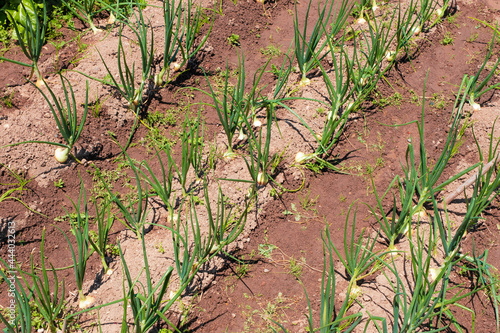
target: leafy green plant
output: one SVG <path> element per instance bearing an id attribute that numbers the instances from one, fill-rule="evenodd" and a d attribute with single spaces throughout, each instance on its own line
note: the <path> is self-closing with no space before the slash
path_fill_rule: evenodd
<path id="1" fill-rule="evenodd" d="M 452 32 L 446 32 L 443 38 L 440 42 L 441 45 L 449 45 L 454 43 L 454 38 L 451 33 Z"/>
<path id="2" fill-rule="evenodd" d="M 18 41 L 22 51 L 31 62 L 31 64 L 29 64 L 1 57 L 0 59 L 24 66 L 32 68 L 29 79 L 30 81 L 34 73 L 37 78 L 36 86 L 41 87 L 45 85 L 43 78 L 38 67 L 38 61 L 42 52 L 42 48 L 45 43 L 45 37 L 47 21 L 47 10 L 45 0 L 43 0 L 43 21 L 40 21 L 36 8 L 38 6 L 31 0 L 28 1 L 20 1 L 20 9 L 15 13 L 16 17 L 13 17 L 11 13 L 7 11 L 11 21 L 13 22 Z"/>
<path id="3" fill-rule="evenodd" d="M 240 39 L 239 35 L 235 34 L 231 34 L 227 39 L 229 44 L 233 46 L 240 46 Z"/>
<path id="4" fill-rule="evenodd" d="M 61 179 L 57 180 L 59 181 L 54 181 L 54 186 L 57 188 L 64 188 L 65 185 L 63 180 Z"/>
<path id="5" fill-rule="evenodd" d="M 14 146 L 29 143 L 38 143 L 54 145 L 60 147 L 55 150 L 55 157 L 58 162 L 63 163 L 67 161 L 68 155 L 72 156 L 78 163 L 79 161 L 71 153 L 72 148 L 79 138 L 81 134 L 87 116 L 88 108 L 88 94 L 89 86 L 87 81 L 86 88 L 86 96 L 83 114 L 82 118 L 78 124 L 77 115 L 77 105 L 71 84 L 68 79 L 60 75 L 64 95 L 65 102 L 64 105 L 60 98 L 59 99 L 47 85 L 47 90 L 48 90 L 53 101 L 50 101 L 46 94 L 38 87 L 36 87 L 44 97 L 48 104 L 54 117 L 58 129 L 66 144 L 47 141 L 42 141 L 34 140 L 26 141 L 9 145 L 7 146 Z M 70 96 L 68 93 L 67 84 L 69 87 Z"/>
<path id="6" fill-rule="evenodd" d="M 261 48 L 260 50 L 261 54 L 267 57 L 273 58 L 275 57 L 279 57 L 283 52 L 281 51 L 279 46 L 277 46 L 270 44 L 272 45 L 269 45 L 265 48 Z"/>

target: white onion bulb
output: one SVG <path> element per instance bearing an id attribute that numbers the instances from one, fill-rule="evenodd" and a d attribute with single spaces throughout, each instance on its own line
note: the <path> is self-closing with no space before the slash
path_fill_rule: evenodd
<path id="1" fill-rule="evenodd" d="M 256 127 L 260 127 L 262 126 L 262 122 L 260 120 L 256 119 L 255 120 L 253 123 L 253 126 Z"/>
<path id="2" fill-rule="evenodd" d="M 112 14 L 114 13 L 110 13 L 109 19 L 108 19 L 107 23 L 108 25 L 112 25 L 115 21 L 116 19 L 114 15 Z"/>
<path id="3" fill-rule="evenodd" d="M 259 186 L 263 186 L 267 184 L 268 183 L 268 179 L 266 174 L 262 172 L 259 172 L 257 176 L 257 183 Z"/>
<path id="4" fill-rule="evenodd" d="M 394 59 L 395 52 L 393 51 L 387 51 L 386 55 L 385 56 L 385 57 L 388 62 L 392 62 Z"/>
<path id="5" fill-rule="evenodd" d="M 246 134 L 242 131 L 239 132 L 238 140 L 243 141 L 247 139 L 247 135 L 244 135 Z"/>
<path id="6" fill-rule="evenodd" d="M 299 81 L 299 86 L 302 87 L 304 87 L 310 84 L 310 79 L 306 78 L 302 78 L 300 82 Z"/>
<path id="7" fill-rule="evenodd" d="M 481 108 L 479 104 L 474 102 L 471 104 L 471 105 L 473 109 L 473 111 L 479 111 Z"/>
<path id="8" fill-rule="evenodd" d="M 302 152 L 298 152 L 295 157 L 295 163 L 300 164 L 307 159 L 307 156 Z"/>
<path id="9" fill-rule="evenodd" d="M 95 301 L 94 297 L 90 296 L 87 296 L 85 297 L 79 301 L 79 307 L 80 309 L 84 309 L 90 307 Z"/>
<path id="10" fill-rule="evenodd" d="M 68 158 L 69 152 L 69 148 L 66 148 L 60 147 L 56 149 L 54 155 L 55 159 L 61 164 L 66 162 Z"/>
<path id="11" fill-rule="evenodd" d="M 362 17 L 360 17 L 356 22 L 356 23 L 361 25 L 366 23 L 366 20 Z"/>

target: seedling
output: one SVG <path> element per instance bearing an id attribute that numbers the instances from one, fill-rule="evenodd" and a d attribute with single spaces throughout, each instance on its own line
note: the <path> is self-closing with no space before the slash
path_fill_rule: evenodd
<path id="1" fill-rule="evenodd" d="M 443 38 L 440 42 L 441 45 L 449 45 L 454 43 L 454 38 L 451 32 L 446 32 Z"/>
<path id="2" fill-rule="evenodd" d="M 239 35 L 235 34 L 231 34 L 227 39 L 230 45 L 235 46 L 240 46 L 240 39 Z"/>
<path id="3" fill-rule="evenodd" d="M 59 181 L 54 181 L 54 186 L 57 188 L 64 188 L 65 184 L 64 186 L 64 181 L 61 179 L 57 180 Z"/>

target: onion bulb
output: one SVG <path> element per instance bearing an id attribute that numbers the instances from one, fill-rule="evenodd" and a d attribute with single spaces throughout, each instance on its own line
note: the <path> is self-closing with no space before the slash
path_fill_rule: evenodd
<path id="1" fill-rule="evenodd" d="M 105 274 L 108 276 L 112 275 L 113 271 L 112 269 L 108 268 L 108 269 Z"/>
<path id="2" fill-rule="evenodd" d="M 179 63 L 175 62 L 171 64 L 171 70 L 172 68 L 174 72 L 176 72 L 180 69 L 181 65 Z"/>
<path id="3" fill-rule="evenodd" d="M 299 84 L 300 87 L 304 87 L 310 84 L 310 79 L 309 79 L 305 77 L 303 77 L 299 83 Z"/>
<path id="4" fill-rule="evenodd" d="M 247 139 L 247 135 L 244 135 L 246 134 L 242 131 L 239 132 L 238 140 L 243 141 Z"/>
<path id="5" fill-rule="evenodd" d="M 295 163 L 300 164 L 302 163 L 309 158 L 309 155 L 306 155 L 302 152 L 298 152 L 295 157 Z"/>
<path id="6" fill-rule="evenodd" d="M 85 296 L 81 295 L 79 303 L 79 307 L 80 309 L 84 309 L 90 307 L 95 301 L 94 297 L 90 296 Z"/>
<path id="7" fill-rule="evenodd" d="M 374 12 L 380 8 L 375 4 L 372 6 L 372 9 Z"/>
<path id="8" fill-rule="evenodd" d="M 412 31 L 413 34 L 417 36 L 419 35 L 421 31 L 421 27 L 419 26 L 415 27 L 413 27 L 411 31 Z"/>
<path id="9" fill-rule="evenodd" d="M 395 52 L 393 51 L 387 51 L 385 57 L 388 62 L 392 62 L 394 60 Z"/>
<path id="10" fill-rule="evenodd" d="M 219 249 L 219 245 L 217 244 L 213 244 L 213 245 L 210 250 L 209 254 L 211 255 L 218 251 Z"/>
<path id="11" fill-rule="evenodd" d="M 154 84 L 157 86 L 161 86 L 163 83 L 163 81 L 159 74 L 155 74 L 154 79 Z"/>
<path id="12" fill-rule="evenodd" d="M 366 20 L 362 17 L 360 17 L 356 22 L 356 23 L 361 25 L 366 23 Z"/>
<path id="13" fill-rule="evenodd" d="M 444 9 L 442 8 L 438 8 L 436 12 L 438 17 L 441 18 L 444 13 Z"/>
<path id="14" fill-rule="evenodd" d="M 260 120 L 256 119 L 255 119 L 253 123 L 253 126 L 256 127 L 260 127 L 262 126 L 262 122 Z"/>
<path id="15" fill-rule="evenodd" d="M 474 102 L 471 104 L 471 105 L 473 109 L 473 111 L 479 111 L 481 108 L 479 104 Z"/>
<path id="16" fill-rule="evenodd" d="M 43 79 L 42 78 L 38 78 L 36 82 L 36 86 L 39 88 L 40 88 L 45 86 L 45 83 Z"/>
<path id="17" fill-rule="evenodd" d="M 354 285 L 351 289 L 349 297 L 352 300 L 356 299 L 363 294 L 362 289 L 358 286 L 355 283 Z"/>
<path id="18" fill-rule="evenodd" d="M 224 160 L 227 161 L 233 160 L 236 156 L 236 154 L 234 152 L 230 151 L 226 151 L 223 155 Z"/>
<path id="19" fill-rule="evenodd" d="M 264 0 L 256 0 L 257 4 L 258 3 L 264 4 Z"/>
<path id="20" fill-rule="evenodd" d="M 263 186 L 267 184 L 268 182 L 268 178 L 266 174 L 262 172 L 259 172 L 257 176 L 257 183 L 259 186 Z"/>
<path id="21" fill-rule="evenodd" d="M 61 164 L 66 162 L 68 158 L 69 152 L 69 148 L 66 148 L 60 147 L 56 149 L 54 155 L 55 159 Z"/>
<path id="22" fill-rule="evenodd" d="M 441 272 L 442 268 L 443 267 L 438 267 L 440 268 L 430 268 L 429 271 L 429 277 L 431 282 L 435 281 L 438 277 Z"/>
<path id="23" fill-rule="evenodd" d="M 108 25 L 112 25 L 116 20 L 115 15 L 114 17 L 113 13 L 110 13 L 109 19 L 108 19 L 107 23 Z"/>

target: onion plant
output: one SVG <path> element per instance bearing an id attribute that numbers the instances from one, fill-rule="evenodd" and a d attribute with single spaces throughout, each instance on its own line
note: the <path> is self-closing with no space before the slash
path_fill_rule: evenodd
<path id="1" fill-rule="evenodd" d="M 159 74 L 155 75 L 154 81 L 156 85 L 161 86 L 169 82 L 173 79 L 171 75 L 174 72 L 178 72 L 203 46 L 208 38 L 213 26 L 213 21 L 207 33 L 195 47 L 195 41 L 200 28 L 203 23 L 203 13 L 201 7 L 197 7 L 193 15 L 192 0 L 188 0 L 185 8 L 180 0 L 176 5 L 175 1 L 163 2 L 163 9 L 165 28 L 165 43 L 163 57 L 163 66 Z M 180 62 L 175 61 L 180 57 Z"/>
<path id="2" fill-rule="evenodd" d="M 20 270 L 19 271 L 26 286 L 31 286 L 28 282 L 28 278 L 32 279 L 33 285 L 32 289 L 33 299 L 39 312 L 42 316 L 47 326 L 46 327 L 49 332 L 56 333 L 60 319 L 63 310 L 65 294 L 65 284 L 63 280 L 62 285 L 62 289 L 60 293 L 59 284 L 56 272 L 53 266 L 51 265 L 51 269 L 47 269 L 46 266 L 44 253 L 45 235 L 45 227 L 42 232 L 42 238 L 40 247 L 41 263 L 41 277 L 37 274 L 38 269 L 35 265 L 32 255 L 31 260 L 31 273 L 24 272 Z M 52 283 L 49 282 L 48 273 L 47 275 L 48 270 L 52 270 L 53 279 Z M 24 304 L 23 310 L 26 314 L 28 310 Z"/>
<path id="3" fill-rule="evenodd" d="M 89 239 L 90 244 L 96 253 L 100 256 L 104 271 L 105 275 L 110 275 L 114 272 L 109 267 L 106 261 L 106 254 L 108 246 L 108 236 L 114 222 L 114 217 L 110 210 L 110 206 L 111 202 L 108 201 L 104 202 L 103 207 L 99 209 L 99 205 L 97 204 L 97 200 L 95 200 L 96 204 L 95 206 L 96 212 L 96 222 L 98 230 L 97 233 L 97 237 L 95 241 L 90 236 Z"/>
<path id="4" fill-rule="evenodd" d="M 307 73 L 318 65 L 318 63 L 327 55 L 317 56 L 323 51 L 327 45 L 327 41 L 320 42 L 325 34 L 324 26 L 326 26 L 330 18 L 333 7 L 333 1 L 325 1 L 322 8 L 318 7 L 318 18 L 308 41 L 307 38 L 307 29 L 310 9 L 313 1 L 311 0 L 308 5 L 305 17 L 304 26 L 302 30 L 299 28 L 297 4 L 295 2 L 294 33 L 294 50 L 299 69 L 302 75 L 300 85 L 305 86 L 311 81 L 306 77 Z M 341 11 L 344 17 L 337 17 L 338 22 L 345 21 L 347 17 L 347 11 Z M 347 0 L 342 0 L 342 8 L 347 5 Z M 328 34 L 326 37 L 327 40 L 331 38 Z"/>
<path id="5" fill-rule="evenodd" d="M 348 288 L 345 299 L 340 307 L 336 311 L 336 306 L 335 292 L 336 288 L 334 252 L 334 247 L 330 237 L 328 226 L 324 235 L 322 233 L 323 245 L 323 255 L 324 259 L 323 266 L 323 270 L 321 282 L 321 289 L 319 317 L 319 327 L 314 326 L 312 307 L 306 290 L 306 298 L 308 303 L 309 315 L 307 316 L 308 322 L 308 331 L 325 333 L 332 332 L 352 332 L 358 326 L 362 319 L 362 314 L 360 313 L 349 315 L 347 313 L 354 300 L 350 297 L 351 289 Z"/>
<path id="6" fill-rule="evenodd" d="M 142 176 L 144 180 L 155 192 L 166 206 L 169 212 L 174 208 L 174 204 L 171 200 L 172 187 L 173 175 L 174 175 L 173 168 L 175 164 L 171 155 L 169 146 L 167 145 L 163 150 L 167 156 L 167 162 L 164 163 L 160 155 L 160 152 L 155 148 L 156 153 L 161 170 L 161 178 L 155 175 L 152 169 L 146 161 L 141 162 L 139 167 L 132 165 Z M 143 166 L 147 171 L 147 173 L 142 168 Z"/>
<path id="7" fill-rule="evenodd" d="M 322 133 L 320 137 L 316 137 L 319 145 L 315 153 L 320 156 L 326 156 L 337 142 L 345 127 L 350 113 L 354 108 L 354 103 L 346 106 L 353 93 L 351 86 L 351 82 L 352 78 L 350 74 L 353 71 L 348 68 L 352 65 L 344 48 L 342 47 L 338 56 L 332 53 L 333 63 L 335 75 L 335 81 L 333 84 L 325 69 L 320 65 L 324 82 L 330 99 L 331 107 L 324 125 Z M 329 42 L 331 47 L 333 47 L 330 41 Z"/>
<path id="8" fill-rule="evenodd" d="M 142 161 L 137 169 L 146 183 L 150 186 L 159 197 L 167 208 L 167 213 L 169 217 L 175 206 L 175 195 L 172 199 L 172 183 L 174 174 L 173 170 L 175 163 L 171 155 L 169 146 L 167 145 L 163 150 L 167 156 L 167 162 L 164 163 L 159 152 L 155 148 L 161 171 L 161 177 L 157 176 L 146 161 Z M 146 168 L 147 172 L 142 167 Z"/>
<path id="9" fill-rule="evenodd" d="M 417 0 L 412 0 L 406 5 L 408 6 L 403 12 L 402 9 L 401 3 L 398 4 L 398 18 L 397 22 L 395 36 L 396 34 L 396 45 L 395 49 L 391 55 L 395 58 L 403 49 L 408 53 L 408 45 L 410 41 L 413 37 L 418 25 L 418 17 L 414 17 L 414 13 L 417 12 Z"/>
<path id="10" fill-rule="evenodd" d="M 418 14 L 418 24 L 414 27 L 412 31 L 414 35 L 419 35 L 422 30 L 423 32 L 425 28 L 426 30 L 426 25 L 431 19 L 435 14 L 438 4 L 438 0 L 420 0 L 420 4 Z M 438 16 L 439 20 L 445 12 L 442 8 Z M 434 24 L 432 23 L 428 25 L 428 29 Z"/>
<path id="11" fill-rule="evenodd" d="M 497 35 L 497 31 L 496 28 L 494 34 L 490 44 L 488 52 L 482 65 L 477 73 L 473 77 L 468 78 L 467 85 L 470 87 L 467 93 L 469 97 L 469 103 L 472 107 L 474 111 L 480 110 L 480 106 L 475 100 L 480 98 L 484 94 L 494 89 L 497 89 L 500 85 L 500 83 L 497 83 L 490 86 L 487 86 L 490 81 L 494 75 L 497 69 L 500 62 L 500 56 L 497 60 L 486 77 L 479 81 L 479 77 L 483 71 L 491 57 Z"/>
<path id="12" fill-rule="evenodd" d="M 174 212 L 170 211 L 170 220 L 173 221 L 173 225 L 170 229 L 171 231 L 176 271 L 181 284 L 185 283 L 190 280 L 191 274 L 198 272 L 199 265 L 197 261 L 198 243 L 194 242 L 194 248 L 191 249 L 189 235 L 189 222 L 181 220 L 180 211 L 186 199 L 182 199 L 177 217 L 178 218 L 174 218 Z M 192 236 L 196 239 L 196 235 Z"/>
<path id="13" fill-rule="evenodd" d="M 433 236 L 430 232 L 427 241 L 423 233 L 418 226 L 415 237 L 410 241 L 411 263 L 412 290 L 407 290 L 403 281 L 408 274 L 404 274 L 398 271 L 394 265 L 391 269 L 393 275 L 394 273 L 396 280 L 395 284 L 388 280 L 395 294 L 393 303 L 394 325 L 392 332 L 413 332 L 419 329 L 423 324 L 435 322 L 438 324 L 442 321 L 444 316 L 448 316 L 452 322 L 457 322 L 451 313 L 448 309 L 452 304 L 466 310 L 471 310 L 457 303 L 462 299 L 465 298 L 478 291 L 478 288 L 466 294 L 459 292 L 447 293 L 453 288 L 449 288 L 449 278 L 454 262 L 446 262 L 442 269 L 433 281 L 430 280 L 431 272 L 430 264 L 432 260 L 432 256 L 429 249 L 435 245 Z M 444 330 L 447 326 L 439 327 L 430 326 L 436 332 Z M 447 294 L 452 294 L 451 298 L 446 298 Z M 383 332 L 388 332 L 386 326 Z"/>
<path id="14" fill-rule="evenodd" d="M 375 211 L 371 206 L 368 206 L 372 213 L 376 218 L 388 242 L 388 247 L 389 251 L 395 251 L 395 243 L 397 243 L 402 235 L 408 231 L 414 211 L 413 208 L 413 201 L 416 189 L 417 177 L 416 170 L 412 170 L 403 180 L 398 176 L 396 176 L 388 187 L 388 190 L 380 197 L 376 189 L 375 184 L 372 177 L 372 185 L 377 202 L 378 214 Z M 384 198 L 395 182 L 398 187 L 401 207 L 398 210 L 398 207 L 395 194 L 393 194 L 393 203 L 391 208 L 392 216 L 388 217 L 385 212 L 382 203 Z"/>
<path id="15" fill-rule="evenodd" d="M 149 266 L 144 238 L 142 238 L 142 246 L 144 262 L 144 270 L 146 275 L 146 279 L 145 285 L 139 282 L 140 275 L 133 280 L 123 254 L 121 246 L 118 242 L 123 271 L 127 282 L 128 290 L 124 299 L 124 314 L 122 324 L 122 332 L 128 332 L 126 317 L 126 310 L 128 306 L 132 309 L 134 321 L 134 332 L 139 333 L 147 332 L 161 319 L 171 325 L 170 321 L 165 316 L 165 314 L 177 299 L 188 284 L 182 284 L 177 292 L 167 301 L 164 300 L 169 285 L 172 281 L 173 267 L 168 267 L 155 286 L 153 285 Z"/>
<path id="16" fill-rule="evenodd" d="M 72 156 L 75 160 L 79 162 L 71 153 L 73 147 L 79 138 L 83 129 L 86 120 L 88 109 L 88 81 L 86 87 L 86 96 L 82 119 L 78 123 L 77 110 L 77 105 L 71 84 L 68 79 L 60 75 L 64 96 L 65 103 L 62 102 L 61 98 L 56 97 L 52 90 L 47 86 L 49 92 L 52 99 L 52 102 L 40 88 L 36 87 L 44 97 L 48 104 L 54 117 L 58 129 L 66 144 L 46 141 L 31 140 L 13 144 L 8 146 L 14 146 L 29 143 L 38 143 L 54 145 L 60 147 L 55 150 L 54 158 L 60 163 L 64 163 L 68 160 L 68 155 Z M 69 95 L 65 80 L 69 88 Z"/>
<path id="17" fill-rule="evenodd" d="M 126 54 L 122 42 L 122 32 L 124 25 L 120 25 L 119 33 L 117 57 L 119 83 L 110 70 L 99 51 L 98 52 L 112 82 L 117 91 L 127 100 L 129 109 L 135 112 L 137 108 L 142 100 L 142 91 L 140 87 L 136 87 L 135 80 L 135 66 L 129 67 L 126 58 Z M 103 84 L 105 82 L 99 79 Z"/>
<path id="18" fill-rule="evenodd" d="M 117 195 L 113 193 L 102 177 L 100 171 L 96 169 L 97 174 L 103 183 L 106 189 L 110 195 L 112 200 L 118 207 L 123 216 L 124 220 L 120 219 L 119 220 L 125 227 L 134 232 L 139 240 L 144 237 L 143 231 L 147 220 L 146 220 L 148 213 L 147 207 L 148 205 L 149 193 L 147 189 L 147 182 L 145 182 L 145 190 L 143 190 L 143 186 L 141 178 L 139 176 L 139 172 L 131 158 L 123 151 L 134 174 L 135 175 L 137 191 L 137 206 L 131 198 L 127 198 L 128 204 L 124 204 L 118 197 Z"/>
<path id="19" fill-rule="evenodd" d="M 103 31 L 100 29 L 96 28 L 93 22 L 94 17 L 104 10 L 101 8 L 97 8 L 96 4 L 96 0 L 62 0 L 63 4 L 77 17 L 81 20 L 87 23 L 92 30 L 94 34 Z"/>
<path id="20" fill-rule="evenodd" d="M 79 293 L 79 307 L 83 309 L 89 307 L 94 301 L 94 297 L 90 296 L 85 296 L 83 292 L 83 284 L 86 270 L 86 266 L 88 258 L 91 254 L 89 250 L 90 245 L 89 236 L 89 217 L 85 190 L 82 179 L 80 187 L 80 192 L 77 204 L 71 199 L 72 204 L 76 212 L 76 221 L 71 221 L 71 230 L 76 239 L 77 248 L 76 253 L 74 248 L 66 234 L 58 227 L 57 227 L 61 232 L 65 238 L 71 251 L 76 283 Z M 80 213 L 80 209 L 82 200 L 83 195 L 84 211 L 83 215 Z M 69 212 L 66 211 L 68 215 L 69 217 Z"/>
<path id="21" fill-rule="evenodd" d="M 255 134 L 248 120 L 245 120 L 249 135 L 249 151 L 250 155 L 248 158 L 244 157 L 245 162 L 252 178 L 254 185 L 254 189 L 258 187 L 267 185 L 269 178 L 269 167 L 273 159 L 270 159 L 269 152 L 271 142 L 272 124 L 272 110 L 270 106 L 267 110 L 267 120 L 265 141 L 263 142 L 262 127 L 258 127 L 258 135 Z"/>
<path id="22" fill-rule="evenodd" d="M 34 73 L 37 77 L 36 86 L 41 87 L 45 85 L 43 78 L 38 67 L 38 62 L 41 55 L 42 49 L 45 43 L 45 35 L 48 16 L 47 15 L 47 5 L 44 0 L 43 1 L 43 21 L 39 19 L 35 4 L 33 0 L 29 0 L 29 6 L 25 5 L 25 1 L 20 1 L 20 6 L 23 9 L 18 11 L 19 15 L 20 15 L 19 20 L 15 20 L 11 15 L 9 11 L 6 11 L 14 25 L 14 29 L 20 46 L 22 51 L 31 62 L 31 64 L 29 64 L 18 61 L 0 57 L 0 60 L 3 60 L 31 68 L 31 73 L 29 79 L 30 81 Z"/>
<path id="23" fill-rule="evenodd" d="M 240 118 L 243 113 L 245 101 L 245 72 L 244 57 L 242 56 L 239 61 L 237 85 L 233 88 L 229 88 L 229 68 L 226 64 L 226 72 L 221 101 L 214 90 L 207 77 L 207 82 L 210 89 L 210 94 L 205 92 L 207 95 L 211 96 L 214 102 L 213 106 L 216 110 L 226 135 L 228 142 L 228 149 L 226 153 L 224 153 L 224 158 L 231 159 L 236 156 L 232 148 L 234 135 L 240 126 Z"/>
<path id="24" fill-rule="evenodd" d="M 182 152 L 181 165 L 180 170 L 174 162 L 174 166 L 176 170 L 182 187 L 183 195 L 186 196 L 187 192 L 186 184 L 187 180 L 187 175 L 190 168 L 192 166 L 197 177 L 199 177 L 202 170 L 203 133 L 203 130 L 199 131 L 201 126 L 200 119 L 200 113 L 197 119 L 192 125 L 187 115 L 183 127 L 183 131 L 181 139 L 182 143 Z"/>
<path id="25" fill-rule="evenodd" d="M 6 314 L 0 313 L 0 320 L 6 327 L 3 332 L 14 333 L 31 333 L 33 328 L 32 326 L 31 315 L 30 300 L 33 294 L 29 287 L 24 288 L 20 283 L 21 282 L 17 276 L 10 278 L 7 277 L 3 270 L 0 270 L 0 277 L 2 278 L 10 284 L 15 283 L 15 289 L 9 288 L 9 297 L 14 297 L 15 302 L 14 305 L 18 313 L 16 315 L 12 313 Z M 12 306 L 13 302 L 6 307 L 9 311 L 13 311 Z M 29 295 L 26 295 L 28 291 Z"/>
<path id="26" fill-rule="evenodd" d="M 364 228 L 356 240 L 354 234 L 355 232 L 357 207 L 355 210 L 352 221 L 351 235 L 348 239 L 348 229 L 349 218 L 353 205 L 351 205 L 347 214 L 344 229 L 344 250 L 345 260 L 340 253 L 330 240 L 330 234 L 327 235 L 328 240 L 332 247 L 344 266 L 349 278 L 349 288 L 351 295 L 351 297 L 356 298 L 362 294 L 361 289 L 357 286 L 358 282 L 371 275 L 378 269 L 380 268 L 379 260 L 381 255 L 377 254 L 373 250 L 378 238 L 378 233 L 373 239 L 368 236 L 367 241 L 364 240 L 365 231 Z"/>
<path id="27" fill-rule="evenodd" d="M 432 167 L 430 167 L 425 146 L 424 133 L 425 88 L 424 84 L 422 111 L 420 122 L 417 121 L 417 125 L 419 134 L 419 155 L 420 162 L 416 162 L 414 145 L 412 141 L 409 143 L 406 154 L 407 158 L 407 165 L 403 169 L 406 178 L 411 179 L 412 172 L 417 172 L 418 180 L 416 187 L 418 198 L 418 203 L 414 210 L 419 211 L 423 204 L 430 201 L 430 194 L 431 188 L 435 194 L 440 192 L 449 184 L 470 171 L 479 165 L 478 163 L 460 172 L 438 185 L 436 185 L 453 154 L 453 152 L 457 139 L 457 135 L 460 129 L 460 122 L 463 112 L 463 107 L 465 100 L 465 93 L 462 97 L 461 93 L 465 88 L 465 92 L 469 91 L 470 83 L 465 86 L 467 80 L 464 76 L 453 109 L 455 111 L 452 116 L 449 132 L 441 154 L 437 160 L 433 162 Z"/>
<path id="28" fill-rule="evenodd" d="M 177 273 L 182 284 L 186 283 L 191 279 L 191 275 L 196 273 L 202 265 L 223 250 L 224 247 L 236 240 L 243 230 L 245 225 L 249 207 L 248 200 L 245 204 L 243 212 L 233 212 L 233 209 L 226 210 L 227 203 L 220 188 L 218 192 L 217 209 L 214 215 L 208 193 L 208 185 L 206 179 L 204 179 L 203 187 L 204 197 L 204 205 L 206 209 L 208 217 L 208 234 L 203 235 L 200 227 L 200 223 L 193 194 L 189 195 L 188 207 L 186 208 L 189 213 L 189 220 L 181 221 L 180 214 L 180 208 L 175 226 L 166 227 L 172 231 L 172 238 L 174 249 L 175 262 Z M 171 211 L 171 220 L 174 221 L 173 214 Z M 185 198 L 181 203 L 181 205 L 185 202 Z"/>
<path id="29" fill-rule="evenodd" d="M 385 22 L 381 22 L 377 19 L 373 19 L 368 26 L 368 33 L 364 30 L 362 30 L 362 34 L 363 38 L 357 43 L 363 43 L 366 47 L 366 52 L 364 48 L 360 48 L 364 58 L 365 67 L 375 73 L 374 77 L 366 77 L 371 82 L 363 82 L 365 87 L 367 83 L 377 83 L 379 78 L 378 73 L 382 74 L 390 69 L 390 64 L 395 60 L 395 55 L 390 50 L 391 45 L 397 36 L 391 30 L 391 29 L 396 18 L 397 12 L 393 11 L 389 20 Z M 384 69 L 381 68 L 381 64 L 384 59 L 391 63 Z M 354 38 L 354 39 L 356 43 L 356 38 Z"/>
<path id="30" fill-rule="evenodd" d="M 207 261 L 212 257 L 218 254 L 226 246 L 235 241 L 242 232 L 245 226 L 249 207 L 248 201 L 246 201 L 242 212 L 236 209 L 231 208 L 227 209 L 228 204 L 220 187 L 218 189 L 218 194 L 216 211 L 213 211 L 208 192 L 208 184 L 205 177 L 203 187 L 205 207 L 208 215 L 208 234 L 203 240 L 194 201 L 192 195 L 190 199 L 190 218 L 192 231 L 194 238 L 197 256 L 199 262 Z"/>

